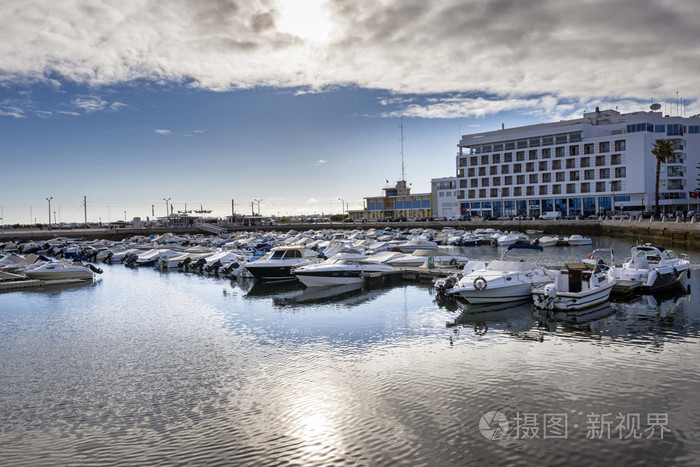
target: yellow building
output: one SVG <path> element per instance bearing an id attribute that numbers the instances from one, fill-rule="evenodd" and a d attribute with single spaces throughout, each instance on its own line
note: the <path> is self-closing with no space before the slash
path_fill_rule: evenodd
<path id="1" fill-rule="evenodd" d="M 395 219 L 403 218 L 407 219 L 416 218 L 426 218 L 431 216 L 431 193 L 411 194 L 405 180 L 399 180 L 394 187 L 389 187 L 383 188 L 384 195 L 375 197 L 365 197 L 366 209 L 350 211 L 349 216 L 354 220 L 358 220 L 375 221 L 388 218 Z"/>

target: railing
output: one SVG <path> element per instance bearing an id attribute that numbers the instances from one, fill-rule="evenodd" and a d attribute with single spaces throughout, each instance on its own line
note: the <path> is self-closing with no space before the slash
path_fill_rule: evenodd
<path id="1" fill-rule="evenodd" d="M 201 230 L 204 231 L 218 235 L 222 235 L 228 232 L 225 228 L 219 227 L 211 224 L 201 223 L 200 224 L 196 224 L 196 227 Z"/>

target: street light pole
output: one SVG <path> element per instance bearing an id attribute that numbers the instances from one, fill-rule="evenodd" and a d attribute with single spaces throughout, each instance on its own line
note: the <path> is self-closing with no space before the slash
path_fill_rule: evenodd
<path id="1" fill-rule="evenodd" d="M 54 198 L 52 197 L 47 197 L 49 198 L 45 198 L 48 202 L 48 210 L 49 214 L 48 221 L 48 227 L 50 230 L 51 226 L 51 200 Z"/>
<path id="2" fill-rule="evenodd" d="M 257 204 L 258 210 L 258 214 L 260 217 L 260 202 L 264 199 L 254 199 L 254 202 L 258 203 Z"/>
<path id="3" fill-rule="evenodd" d="M 346 209 L 345 206 L 346 206 L 345 202 L 346 201 L 339 197 L 337 199 L 341 201 L 341 208 L 342 210 L 341 214 L 344 220 L 345 216 Z"/>
<path id="4" fill-rule="evenodd" d="M 165 200 L 166 210 L 166 221 L 167 223 L 168 213 L 168 209 L 169 203 L 171 199 L 172 198 L 163 198 L 164 202 Z"/>

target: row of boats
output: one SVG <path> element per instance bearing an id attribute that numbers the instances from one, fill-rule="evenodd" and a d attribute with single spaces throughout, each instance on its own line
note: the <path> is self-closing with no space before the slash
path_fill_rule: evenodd
<path id="1" fill-rule="evenodd" d="M 502 258 L 488 263 L 474 262 L 467 263 L 461 272 L 436 282 L 435 287 L 441 294 L 458 297 L 476 305 L 517 301 L 531 297 L 538 308 L 562 311 L 582 310 L 602 303 L 608 300 L 617 284 L 623 293 L 637 289 L 642 293 L 653 293 L 682 285 L 682 278 L 690 278 L 691 270 L 687 255 L 678 255 L 672 250 L 648 244 L 631 247 L 631 255 L 618 266 L 614 261 L 614 251 L 610 249 L 596 249 L 579 262 L 568 263 L 558 270 L 548 269 L 534 262 L 508 258 L 508 254 L 514 249 L 543 251 L 540 245 L 516 245 L 509 246 Z"/>
<path id="2" fill-rule="evenodd" d="M 518 252 L 531 250 L 541 253 L 545 246 L 531 242 L 512 243 L 501 257 L 487 262 L 470 260 L 466 256 L 437 248 L 441 238 L 445 243 L 453 232 L 416 229 L 410 231 L 374 230 L 349 232 L 323 231 L 254 232 L 220 236 L 179 236 L 171 234 L 148 237 L 135 237 L 119 242 L 104 240 L 90 241 L 60 238 L 48 241 L 0 244 L 0 248 L 5 254 L 0 260 L 0 281 L 38 278 L 90 280 L 101 271 L 88 262 L 122 263 L 132 267 L 155 267 L 163 269 L 180 269 L 230 277 L 250 276 L 262 281 L 301 281 L 306 287 L 324 287 L 364 283 L 367 277 L 397 274 L 407 268 L 421 267 L 454 272 L 450 276 L 435 282 L 435 288 L 444 296 L 458 297 L 472 304 L 500 303 L 531 297 L 538 307 L 553 309 L 582 309 L 606 301 L 614 289 L 652 292 L 679 285 L 682 278 L 690 275 L 690 263 L 685 255 L 679 257 L 674 251 L 650 245 L 632 246 L 631 256 L 619 265 L 615 264 L 612 250 L 596 250 L 578 262 L 565 264 L 561 269 L 548 269 L 539 265 L 539 261 L 527 261 L 511 257 Z M 60 261 L 49 260 L 48 256 L 62 257 Z"/>

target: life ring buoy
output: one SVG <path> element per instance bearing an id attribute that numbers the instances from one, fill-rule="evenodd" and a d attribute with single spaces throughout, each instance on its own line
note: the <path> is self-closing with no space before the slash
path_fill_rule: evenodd
<path id="1" fill-rule="evenodd" d="M 474 327 L 474 331 L 476 335 L 482 336 L 487 333 L 488 329 L 488 325 L 484 322 L 477 322 Z"/>
<path id="2" fill-rule="evenodd" d="M 594 255 L 593 253 L 589 253 L 588 257 L 586 258 L 589 259 L 594 259 Z"/>
<path id="3" fill-rule="evenodd" d="M 477 290 L 481 291 L 486 289 L 487 287 L 487 283 L 486 279 L 482 276 L 478 276 L 478 277 L 474 279 L 473 284 L 474 288 Z"/>

